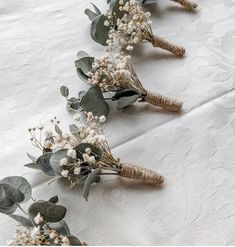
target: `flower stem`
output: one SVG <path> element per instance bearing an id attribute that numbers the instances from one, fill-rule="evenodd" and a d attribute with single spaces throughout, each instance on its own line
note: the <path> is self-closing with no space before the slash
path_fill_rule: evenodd
<path id="1" fill-rule="evenodd" d="M 196 9 L 198 5 L 197 3 L 193 2 L 190 0 L 171 0 L 178 3 L 187 9 L 191 11 Z"/>
<path id="2" fill-rule="evenodd" d="M 161 108 L 174 112 L 180 112 L 182 107 L 182 102 L 179 102 L 173 99 L 167 98 L 169 97 L 162 96 L 162 95 L 149 92 L 146 93 L 148 94 L 144 97 L 144 101 L 150 104 L 161 107 Z"/>
<path id="3" fill-rule="evenodd" d="M 185 48 L 182 47 L 171 43 L 166 40 L 165 39 L 158 36 L 155 36 L 152 43 L 154 47 L 158 47 L 168 51 L 178 56 L 182 56 L 184 55 L 186 51 Z"/>

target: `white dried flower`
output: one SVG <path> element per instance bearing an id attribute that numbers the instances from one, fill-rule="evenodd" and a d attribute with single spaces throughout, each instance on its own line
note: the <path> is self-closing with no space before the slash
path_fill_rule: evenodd
<path id="1" fill-rule="evenodd" d="M 104 25 L 108 27 L 110 24 L 108 20 L 107 19 L 104 23 Z"/>
<path id="2" fill-rule="evenodd" d="M 68 238 L 64 236 L 62 239 L 63 244 L 65 245 L 69 245 L 70 243 Z"/>
<path id="3" fill-rule="evenodd" d="M 92 153 L 92 150 L 90 148 L 86 148 L 85 151 L 87 155 L 88 153 L 88 155 Z"/>
<path id="4" fill-rule="evenodd" d="M 69 171 L 67 170 L 62 170 L 61 173 L 62 176 L 66 178 L 68 177 Z"/>
<path id="5" fill-rule="evenodd" d="M 49 233 L 49 235 L 50 239 L 54 239 L 55 237 L 55 232 L 53 231 Z"/>
<path id="6" fill-rule="evenodd" d="M 39 227 L 35 227 L 31 230 L 31 234 L 30 234 L 32 239 L 36 239 L 38 235 L 39 237 L 40 233 L 40 227 L 38 226 Z"/>
<path id="7" fill-rule="evenodd" d="M 50 148 L 52 144 L 51 141 L 47 140 L 46 140 L 44 144 L 45 149 L 46 148 Z"/>
<path id="8" fill-rule="evenodd" d="M 79 175 L 81 172 L 81 168 L 79 167 L 75 167 L 74 172 L 75 175 Z"/>
<path id="9" fill-rule="evenodd" d="M 93 163 L 97 162 L 96 161 L 94 156 L 90 156 L 89 158 L 89 162 Z"/>
<path id="10" fill-rule="evenodd" d="M 42 221 L 43 223 L 43 218 L 40 214 L 39 212 L 35 218 L 34 216 L 34 221 L 37 225 L 41 223 Z"/>
<path id="11" fill-rule="evenodd" d="M 70 158 L 76 159 L 77 158 L 77 154 L 75 150 L 73 149 L 69 149 L 67 152 L 67 156 L 72 157 Z"/>
<path id="12" fill-rule="evenodd" d="M 60 166 L 64 166 L 68 164 L 68 162 L 67 158 L 64 158 L 60 160 Z"/>
<path id="13" fill-rule="evenodd" d="M 133 50 L 133 46 L 128 45 L 126 48 L 127 51 L 132 51 Z"/>
<path id="14" fill-rule="evenodd" d="M 100 123 L 104 123 L 106 121 L 106 117 L 103 115 L 99 117 L 99 121 Z"/>

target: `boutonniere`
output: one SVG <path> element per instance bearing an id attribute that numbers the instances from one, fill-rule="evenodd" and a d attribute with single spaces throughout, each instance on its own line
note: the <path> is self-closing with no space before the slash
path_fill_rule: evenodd
<path id="1" fill-rule="evenodd" d="M 92 87 L 87 91 L 81 91 L 76 99 L 76 97 L 69 98 L 69 89 L 63 85 L 61 88 L 61 93 L 67 100 L 67 109 L 70 110 L 72 109 L 92 112 L 95 116 L 108 115 L 109 111 L 109 107 L 106 101 L 111 100 L 117 102 L 117 109 L 121 110 L 136 102 L 145 103 L 160 107 L 166 110 L 174 112 L 180 112 L 182 107 L 182 102 L 164 96 L 158 93 L 151 92 L 145 89 L 139 79 L 132 65 L 131 57 L 121 53 L 119 53 L 114 56 L 110 54 L 98 59 L 89 56 L 82 53 L 84 57 L 80 57 L 75 63 L 78 75 L 83 81 L 88 83 Z M 106 92 L 111 92 L 112 96 L 106 97 L 102 94 Z"/>
<path id="2" fill-rule="evenodd" d="M 32 199 L 32 189 L 30 184 L 25 178 L 17 176 L 7 177 L 0 181 L 0 212 L 8 216 L 17 222 L 17 227 L 14 240 L 8 241 L 8 245 L 16 246 L 51 245 L 55 245 L 59 246 L 64 245 L 77 245 L 75 246 L 87 245 L 71 234 L 69 228 L 66 222 L 63 220 L 67 211 L 65 207 L 57 204 L 58 200 L 57 196 L 53 197 L 47 201 Z M 30 201 L 31 198 L 32 202 L 28 208 L 28 210 L 23 209 L 22 204 Z M 17 209 L 22 214 L 14 214 Z"/>
<path id="3" fill-rule="evenodd" d="M 59 121 L 55 118 L 51 121 L 54 125 L 55 131 L 44 131 L 43 127 L 37 128 L 29 129 L 32 144 L 39 148 L 42 152 L 42 155 L 36 158 L 31 155 L 27 155 L 33 162 L 24 166 L 31 168 L 39 169 L 49 176 L 66 178 L 69 182 L 68 188 L 71 188 L 78 184 L 84 184 L 83 194 L 86 200 L 88 197 L 90 188 L 93 183 L 99 183 L 102 176 L 109 175 L 119 176 L 140 181 L 148 184 L 157 185 L 162 184 L 164 180 L 162 176 L 154 171 L 126 163 L 117 158 L 114 157 L 104 136 L 101 125 L 105 120 L 104 116 L 98 117 L 94 117 L 90 111 L 87 115 L 86 123 L 82 123 L 78 115 L 75 116 L 76 124 L 69 125 L 70 133 L 64 133 L 59 126 Z M 41 135 L 43 130 L 46 135 L 44 141 L 40 140 Z"/>
<path id="4" fill-rule="evenodd" d="M 136 44 L 147 42 L 151 43 L 154 47 L 158 47 L 167 50 L 172 53 L 178 56 L 183 56 L 185 53 L 185 49 L 182 47 L 171 43 L 166 40 L 165 39 L 154 34 L 151 27 L 151 22 L 150 18 L 151 14 L 148 12 L 144 12 L 138 2 L 134 0 L 127 1 L 121 0 L 111 0 L 109 3 L 109 8 L 105 14 L 101 14 L 101 11 L 94 5 L 95 12 L 89 9 L 85 9 L 85 13 L 89 18 L 92 22 L 90 32 L 92 39 L 104 46 L 108 46 L 107 50 L 111 51 L 118 44 L 119 49 L 123 51 L 131 52 Z"/>

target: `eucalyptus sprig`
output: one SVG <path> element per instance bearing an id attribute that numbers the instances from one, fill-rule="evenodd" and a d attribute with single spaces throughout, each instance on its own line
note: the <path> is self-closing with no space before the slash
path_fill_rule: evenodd
<path id="1" fill-rule="evenodd" d="M 47 201 L 32 199 L 32 189 L 30 184 L 25 178 L 17 176 L 7 177 L 0 181 L 0 212 L 7 215 L 17 222 L 17 228 L 14 240 L 8 241 L 8 245 L 32 246 L 35 245 L 76 245 L 86 245 L 77 238 L 71 235 L 68 225 L 63 219 L 67 211 L 65 207 L 57 204 L 58 200 L 57 196 L 51 198 Z M 31 198 L 32 202 L 27 211 L 22 208 L 21 204 L 29 201 Z M 18 209 L 22 214 L 12 214 Z"/>
<path id="2" fill-rule="evenodd" d="M 92 22 L 90 32 L 91 36 L 94 40 L 102 45 L 107 46 L 109 51 L 113 50 L 117 43 L 119 48 L 121 51 L 125 50 L 131 52 L 136 44 L 147 42 L 150 42 L 154 47 L 158 47 L 169 51 L 174 54 L 178 56 L 183 56 L 185 53 L 185 49 L 182 47 L 171 43 L 161 37 L 154 35 L 151 26 L 151 22 L 150 18 L 151 14 L 143 11 L 139 3 L 135 0 L 111 0 L 109 3 L 109 8 L 103 15 L 97 7 L 93 5 L 95 9 L 95 12 L 89 9 L 85 9 L 85 13 L 89 18 Z"/>
<path id="3" fill-rule="evenodd" d="M 75 116 L 75 120 L 76 124 L 69 125 L 70 133 L 64 133 L 59 126 L 59 122 L 56 118 L 52 120 L 55 130 L 53 131 L 45 131 L 45 138 L 40 142 L 37 137 L 37 130 L 34 131 L 34 136 L 43 148 L 43 152 L 41 156 L 37 158 L 32 158 L 32 155 L 28 155 L 31 159 L 34 165 L 32 163 L 25 165 L 28 167 L 41 170 L 47 175 L 55 177 L 65 177 L 69 182 L 68 190 L 78 184 L 84 184 L 83 195 L 87 201 L 90 188 L 93 183 L 99 183 L 101 179 L 101 176 L 110 175 L 120 176 L 131 179 L 135 179 L 150 184 L 157 185 L 162 184 L 164 180 L 161 175 L 153 171 L 136 166 L 124 163 L 113 157 L 112 153 L 102 131 L 101 125 L 105 120 L 105 116 L 98 117 L 94 117 L 92 113 L 88 111 L 86 123 L 82 123 L 78 115 Z"/>
<path id="4" fill-rule="evenodd" d="M 173 112 L 180 112 L 182 107 L 182 103 L 159 94 L 153 93 L 145 89 L 141 83 L 132 65 L 131 57 L 126 55 L 123 53 L 117 53 L 115 56 L 108 54 L 98 59 L 92 57 L 86 56 L 78 59 L 75 63 L 78 75 L 82 80 L 90 85 L 90 89 L 86 92 L 83 91 L 78 94 L 83 96 L 80 99 L 80 109 L 85 111 L 88 109 L 96 116 L 100 116 L 101 113 L 107 117 L 108 109 L 105 100 L 117 101 L 117 109 L 121 110 L 138 101 L 143 103 L 145 102 Z M 101 93 L 109 92 L 113 93 L 112 97 L 106 98 Z"/>

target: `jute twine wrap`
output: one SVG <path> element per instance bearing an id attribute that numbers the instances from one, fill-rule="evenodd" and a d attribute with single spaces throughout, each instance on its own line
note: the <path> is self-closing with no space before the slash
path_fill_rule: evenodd
<path id="1" fill-rule="evenodd" d="M 169 42 L 163 38 L 156 36 L 155 35 L 155 39 L 153 45 L 155 47 L 159 47 L 163 49 L 167 50 L 174 54 L 178 56 L 182 56 L 184 55 L 186 51 L 184 47 L 178 46 Z"/>
<path id="2" fill-rule="evenodd" d="M 161 107 L 164 109 L 174 112 L 180 112 L 182 108 L 183 103 L 167 97 L 165 97 L 159 94 L 148 92 L 145 98 L 145 101 L 153 105 Z"/>
<path id="3" fill-rule="evenodd" d="M 189 10 L 195 10 L 197 8 L 198 4 L 189 0 L 173 0 L 173 1 L 178 3 L 182 5 L 184 7 Z"/>
<path id="4" fill-rule="evenodd" d="M 141 181 L 147 184 L 158 185 L 163 183 L 164 181 L 164 177 L 159 174 L 151 170 L 133 165 L 125 163 L 122 163 L 121 166 L 121 171 L 120 176 L 131 179 L 133 179 Z"/>

